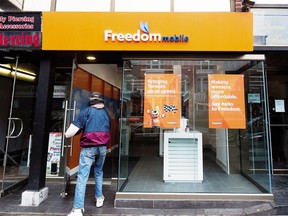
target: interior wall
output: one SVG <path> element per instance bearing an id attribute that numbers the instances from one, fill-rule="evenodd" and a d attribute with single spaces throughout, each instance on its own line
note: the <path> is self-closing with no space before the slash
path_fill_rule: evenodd
<path id="1" fill-rule="evenodd" d="M 121 89 L 121 79 L 122 79 L 119 73 L 118 74 L 118 69 L 116 64 L 79 64 L 79 67 L 98 77 L 103 80 L 120 89 Z"/>

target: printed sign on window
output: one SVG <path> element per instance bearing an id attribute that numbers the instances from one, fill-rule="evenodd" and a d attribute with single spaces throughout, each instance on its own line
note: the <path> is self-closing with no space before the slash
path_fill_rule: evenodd
<path id="1" fill-rule="evenodd" d="M 181 85 L 180 87 L 181 75 L 179 74 L 145 74 L 145 87 L 144 110 L 144 128 L 180 128 L 181 106 Z"/>
<path id="2" fill-rule="evenodd" d="M 62 133 L 60 132 L 50 132 L 49 135 L 49 142 L 47 160 L 47 165 L 46 172 L 49 176 L 49 174 L 56 175 L 59 173 L 59 168 L 61 151 Z"/>
<path id="3" fill-rule="evenodd" d="M 246 128 L 245 104 L 244 97 L 244 75 L 236 75 L 214 74 L 208 75 L 208 79 L 209 109 L 209 128 L 227 128 L 242 129 Z"/>
<path id="4" fill-rule="evenodd" d="M 285 112 L 285 101 L 283 100 L 275 100 L 275 112 Z"/>

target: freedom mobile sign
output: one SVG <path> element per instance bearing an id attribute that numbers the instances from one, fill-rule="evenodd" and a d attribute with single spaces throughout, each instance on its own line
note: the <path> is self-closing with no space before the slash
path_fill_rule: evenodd
<path id="1" fill-rule="evenodd" d="M 210 74 L 208 78 L 209 116 L 209 128 L 221 128 L 242 129 L 246 128 L 245 103 L 244 98 L 244 79 L 243 75 L 236 75 L 214 74 Z"/>
<path id="2" fill-rule="evenodd" d="M 6 13 L 2 12 L 4 13 L 0 13 L 0 49 L 26 49 L 24 50 L 41 49 L 41 13 Z"/>
<path id="3" fill-rule="evenodd" d="M 120 12 L 42 12 L 42 18 L 43 26 L 42 31 L 43 37 L 42 46 L 42 50 L 91 50 L 114 51 L 253 51 L 253 14 L 249 12 L 245 13 L 223 12 L 217 12 L 213 13 L 207 12 L 179 12 L 175 13 L 171 12 L 128 12 L 126 13 Z"/>

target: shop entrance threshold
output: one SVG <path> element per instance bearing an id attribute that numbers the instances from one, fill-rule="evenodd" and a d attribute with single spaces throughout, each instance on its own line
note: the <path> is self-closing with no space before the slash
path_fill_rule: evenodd
<path id="1" fill-rule="evenodd" d="M 243 194 L 221 193 L 167 193 L 145 193 L 117 192 L 115 196 L 114 205 L 115 208 L 153 208 L 157 209 L 182 208 L 196 209 L 203 208 L 247 208 L 264 204 L 269 204 L 269 206 L 273 206 L 274 198 L 273 194 Z"/>

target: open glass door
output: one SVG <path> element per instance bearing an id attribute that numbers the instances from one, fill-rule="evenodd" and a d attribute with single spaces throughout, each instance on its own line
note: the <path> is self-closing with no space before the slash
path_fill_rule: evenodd
<path id="1" fill-rule="evenodd" d="M 77 157 L 77 152 L 76 155 L 73 151 L 73 143 L 74 139 L 67 140 L 64 135 L 65 132 L 69 125 L 73 120 L 75 112 L 75 108 L 76 104 L 73 99 L 71 95 L 72 95 L 73 88 L 71 87 L 74 79 L 74 71 L 76 67 L 75 60 L 69 58 L 64 64 L 56 62 L 56 74 L 54 84 L 53 98 L 52 105 L 51 121 L 51 125 L 49 133 L 48 150 L 47 159 L 46 174 L 46 178 L 56 178 L 60 177 L 63 181 L 63 187 L 60 195 L 64 197 L 68 194 L 69 188 L 70 179 L 72 175 L 78 172 L 72 172 L 68 165 L 69 161 L 74 161 L 75 165 L 78 163 L 78 159 L 79 158 L 74 158 L 74 154 Z"/>
<path id="2" fill-rule="evenodd" d="M 55 148 L 59 151 L 58 152 L 56 160 L 50 159 L 50 171 L 51 175 L 55 174 L 63 177 L 63 186 L 61 196 L 64 197 L 69 193 L 69 188 L 71 177 L 77 174 L 77 168 L 79 159 L 77 150 L 76 154 L 73 150 L 74 144 L 74 138 L 68 139 L 65 138 L 65 132 L 69 126 L 70 123 L 74 120 L 76 109 L 76 102 L 73 98 L 73 84 L 74 76 L 76 68 L 76 58 L 74 58 L 71 67 L 57 68 L 56 66 L 56 71 L 59 70 L 58 72 L 60 78 L 57 82 L 57 77 L 55 83 L 54 90 L 54 94 L 58 94 L 57 88 L 61 90 L 60 97 L 53 96 L 56 106 L 54 106 L 54 115 L 56 120 L 54 125 L 56 126 L 51 129 L 50 137 L 52 142 L 49 141 L 49 146 L 60 142 L 59 148 Z M 59 142 L 53 142 L 53 140 L 57 140 L 57 138 Z M 63 77 L 63 74 L 67 74 Z M 49 148 L 48 150 L 48 156 L 49 154 Z"/>
<path id="3" fill-rule="evenodd" d="M 63 124 L 62 143 L 61 153 L 62 157 L 61 161 L 64 161 L 65 166 L 63 171 L 64 175 L 64 186 L 62 196 L 66 196 L 69 191 L 69 185 L 70 183 L 78 173 L 79 157 L 81 149 L 80 144 L 80 134 L 68 139 L 63 136 L 65 132 L 78 113 L 83 109 L 87 107 L 91 93 L 94 92 L 98 92 L 102 94 L 105 106 L 109 114 L 111 122 L 111 128 L 110 133 L 111 137 L 110 142 L 107 147 L 107 153 L 104 166 L 104 179 L 115 177 L 115 164 L 116 154 L 118 157 L 117 149 L 119 141 L 119 115 L 120 93 L 119 84 L 115 84 L 116 82 L 112 80 L 114 79 L 120 82 L 114 77 L 117 77 L 118 69 L 116 64 L 86 64 L 79 65 L 74 62 L 73 65 L 71 77 L 71 86 L 69 95 L 66 93 L 66 99 L 64 106 L 65 108 Z M 93 177 L 93 168 L 89 177 Z M 106 78 L 102 76 L 105 74 Z"/>
<path id="4" fill-rule="evenodd" d="M 0 101 L 1 105 L 0 124 L 0 153 L 1 173 L 0 177 L 1 185 L 1 197 L 12 191 L 16 187 L 27 180 L 29 172 L 29 156 L 32 138 L 32 130 L 34 113 L 35 89 L 36 84 L 35 80 L 36 76 L 36 67 L 31 64 L 21 62 L 21 60 L 17 57 L 7 57 L 0 60 L 0 88 L 1 94 Z"/>
<path id="5" fill-rule="evenodd" d="M 65 100 L 65 111 L 63 131 L 62 138 L 62 148 L 61 153 L 65 158 L 64 184 L 64 186 L 62 196 L 64 196 L 68 194 L 70 182 L 73 176 L 76 176 L 78 172 L 79 159 L 80 147 L 79 142 L 80 144 L 80 135 L 78 135 L 69 139 L 66 139 L 64 134 L 65 132 L 73 121 L 75 117 L 76 113 L 76 109 L 81 109 L 81 101 L 77 101 L 77 98 L 80 100 L 83 99 L 88 99 L 87 94 L 86 97 L 77 97 L 77 93 L 75 91 L 74 84 L 74 80 L 76 80 L 75 75 L 77 68 L 73 66 L 76 65 L 73 63 L 71 88 L 69 100 Z"/>

